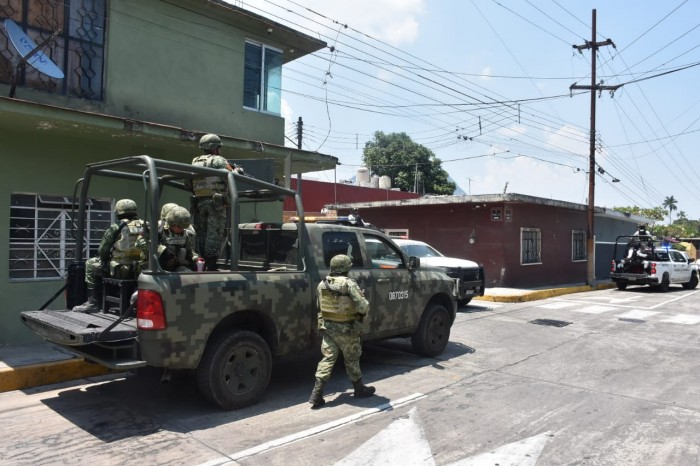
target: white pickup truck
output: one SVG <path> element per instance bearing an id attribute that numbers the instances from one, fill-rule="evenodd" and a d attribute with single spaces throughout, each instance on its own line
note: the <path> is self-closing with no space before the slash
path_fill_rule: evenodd
<path id="1" fill-rule="evenodd" d="M 458 305 L 462 307 L 467 305 L 474 296 L 483 296 L 485 289 L 485 282 L 484 267 L 481 265 L 469 260 L 457 258 L 447 257 L 428 244 L 421 241 L 399 238 L 393 238 L 395 243 L 406 253 L 420 258 L 421 265 L 439 269 L 444 271 L 448 276 L 456 280 L 457 293 L 458 297 L 457 301 Z"/>
<path id="2" fill-rule="evenodd" d="M 619 236 L 616 241 L 612 260 L 610 277 L 616 284 L 618 289 L 625 290 L 628 285 L 649 285 L 666 292 L 671 284 L 680 284 L 686 289 L 695 289 L 698 284 L 698 267 L 687 253 L 673 249 L 669 246 L 656 245 L 653 240 L 645 241 L 636 236 Z"/>

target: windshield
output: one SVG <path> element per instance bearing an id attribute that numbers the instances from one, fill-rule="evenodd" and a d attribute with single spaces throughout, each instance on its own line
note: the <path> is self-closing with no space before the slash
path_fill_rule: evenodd
<path id="1" fill-rule="evenodd" d="M 409 256 L 424 257 L 440 257 L 443 255 L 430 246 L 426 244 L 405 244 L 400 246 Z"/>

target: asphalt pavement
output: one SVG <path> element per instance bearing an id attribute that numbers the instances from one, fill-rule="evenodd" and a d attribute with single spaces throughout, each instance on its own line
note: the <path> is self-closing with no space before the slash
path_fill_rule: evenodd
<path id="1" fill-rule="evenodd" d="M 48 342 L 39 342 L 34 344 L 4 346 L 0 348 L 0 392 L 4 392 L 81 379 L 115 372 L 96 364 L 88 362 L 77 356 Z M 592 286 L 581 284 L 576 284 L 545 288 L 527 289 L 522 289 L 498 287 L 487 289 L 484 296 L 474 300 L 483 301 L 511 303 L 533 301 L 562 295 L 599 289 L 611 288 L 615 285 L 610 282 L 600 282 Z"/>

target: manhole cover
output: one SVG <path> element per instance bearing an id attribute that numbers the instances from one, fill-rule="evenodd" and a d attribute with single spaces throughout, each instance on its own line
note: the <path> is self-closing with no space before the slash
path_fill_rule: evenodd
<path id="1" fill-rule="evenodd" d="M 540 325 L 559 327 L 563 327 L 568 325 L 572 323 L 571 322 L 549 319 L 536 319 L 528 322 L 530 323 Z"/>

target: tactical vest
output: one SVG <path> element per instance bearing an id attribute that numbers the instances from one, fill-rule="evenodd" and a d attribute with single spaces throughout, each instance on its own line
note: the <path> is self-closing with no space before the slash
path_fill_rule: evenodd
<path id="1" fill-rule="evenodd" d="M 322 317 L 327 320 L 338 322 L 345 322 L 354 321 L 357 317 L 357 312 L 354 301 L 349 294 L 348 289 L 347 277 L 328 277 L 321 283 L 320 300 L 320 306 Z"/>
<path id="2" fill-rule="evenodd" d="M 113 246 L 112 255 L 112 260 L 122 265 L 131 265 L 139 262 L 141 251 L 136 245 L 136 240 L 144 233 L 144 222 L 138 218 L 130 221 L 120 229 L 120 234 Z"/>
<path id="3" fill-rule="evenodd" d="M 196 197 L 207 197 L 217 193 L 225 193 L 227 184 L 225 178 L 214 176 L 201 176 L 193 178 L 192 182 L 193 192 Z M 206 154 L 195 158 L 192 162 L 192 165 L 204 167 L 212 167 L 213 162 L 215 155 Z"/>
<path id="4" fill-rule="evenodd" d="M 189 239 L 192 233 L 188 230 L 184 230 L 182 234 L 178 235 L 174 233 L 166 227 L 163 232 L 163 241 L 168 249 L 177 259 L 178 265 L 182 266 L 188 264 L 186 259 L 188 243 L 193 240 Z"/>

